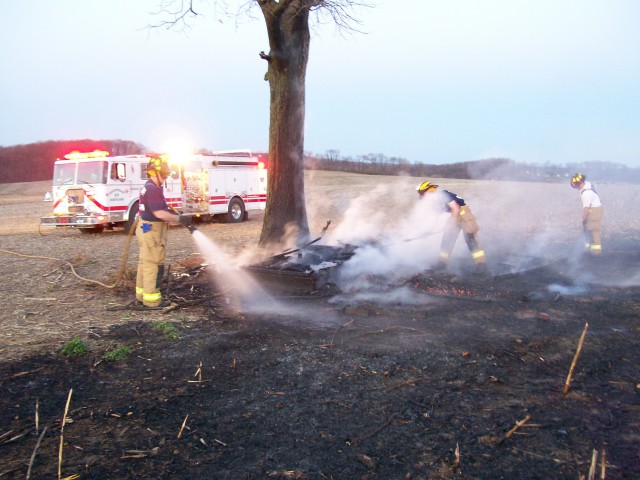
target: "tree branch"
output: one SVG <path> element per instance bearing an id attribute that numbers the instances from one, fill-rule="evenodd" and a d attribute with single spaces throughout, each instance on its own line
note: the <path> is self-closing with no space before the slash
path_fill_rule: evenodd
<path id="1" fill-rule="evenodd" d="M 170 29 L 181 23 L 185 27 L 189 26 L 186 19 L 188 17 L 196 17 L 199 15 L 193 7 L 194 0 L 180 0 L 177 6 L 175 1 L 171 0 L 162 0 L 159 6 L 160 10 L 153 15 L 163 14 L 167 14 L 173 17 L 173 20 L 164 20 L 159 23 L 154 25 L 150 25 L 151 28 L 161 28 Z M 175 5 L 174 9 L 169 8 Z"/>

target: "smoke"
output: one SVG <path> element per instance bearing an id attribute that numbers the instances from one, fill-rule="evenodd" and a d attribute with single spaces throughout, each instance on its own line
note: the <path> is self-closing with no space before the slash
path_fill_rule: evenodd
<path id="1" fill-rule="evenodd" d="M 313 239 L 328 220 L 334 221 L 320 243 L 332 246 L 354 245 L 358 247 L 351 258 L 334 269 L 331 264 L 318 262 L 314 269 L 331 268 L 331 279 L 342 292 L 331 300 L 334 305 L 363 302 L 392 305 L 414 305 L 432 301 L 425 296 L 417 295 L 410 287 L 412 277 L 430 268 L 437 261 L 443 230 L 448 214 L 425 198 L 419 199 L 414 186 L 425 180 L 408 177 L 379 177 L 316 171 L 309 174 L 319 186 L 310 189 L 306 199 Z M 565 183 L 514 182 L 479 179 L 474 180 L 438 179 L 439 186 L 463 197 L 478 220 L 480 242 L 486 253 L 490 271 L 495 275 L 520 272 L 540 267 L 548 267 L 557 270 L 559 280 L 548 287 L 550 292 L 562 295 L 582 295 L 594 285 L 621 286 L 640 286 L 640 273 L 624 274 L 630 270 L 621 257 L 620 265 L 608 265 L 605 276 L 596 265 L 585 265 L 579 194 Z M 205 237 L 202 242 L 197 231 L 194 236 L 199 248 L 218 273 L 217 291 L 229 292 L 232 307 L 238 312 L 271 313 L 281 322 L 305 322 L 317 325 L 333 325 L 340 321 L 332 309 L 319 311 L 306 305 L 274 298 L 257 283 L 239 265 L 256 262 L 256 254 L 247 249 L 232 261 Z M 636 195 L 632 186 L 624 190 L 630 197 L 621 194 L 606 185 L 598 186 L 605 205 L 604 259 L 614 230 L 625 229 L 631 238 L 637 239 L 639 211 L 636 205 L 628 205 L 627 199 Z M 451 255 L 450 271 L 464 274 L 474 264 L 461 234 Z M 295 248 L 296 231 L 288 231 L 284 245 Z M 335 183 L 335 175 L 345 175 L 340 185 Z"/>
<path id="2" fill-rule="evenodd" d="M 241 269 L 237 263 L 232 261 L 218 246 L 201 232 L 197 230 L 193 232 L 192 237 L 198 248 L 209 264 L 215 267 L 214 281 L 217 292 L 222 292 L 231 302 L 231 308 L 238 312 L 282 312 L 284 308 L 246 272 Z"/>
<path id="3" fill-rule="evenodd" d="M 374 209 L 378 199 L 392 196 L 392 191 L 381 186 L 366 194 L 353 199 L 342 220 L 327 239 L 327 243 L 335 245 L 348 244 L 359 246 L 354 256 L 337 270 L 332 279 L 343 292 L 353 294 L 360 292 L 367 292 L 385 290 L 385 296 L 407 297 L 401 292 L 389 293 L 389 287 L 406 281 L 412 276 L 429 268 L 437 258 L 444 223 L 449 214 L 442 212 L 442 207 L 431 201 L 426 197 L 420 201 L 418 196 L 413 197 L 413 203 L 403 208 L 399 208 L 397 217 L 390 220 L 385 216 L 383 211 Z"/>
<path id="4" fill-rule="evenodd" d="M 234 260 L 199 230 L 193 232 L 192 237 L 199 250 L 209 264 L 215 268 L 212 278 L 216 294 L 222 294 L 229 302 L 228 306 L 237 313 L 249 313 L 257 315 L 270 315 L 271 320 L 277 320 L 283 323 L 292 323 L 303 322 L 307 324 L 312 323 L 318 326 L 336 326 L 340 321 L 333 311 L 316 312 L 305 305 L 297 306 L 277 299 L 264 289 L 248 272 L 241 268 L 242 261 Z"/>
<path id="5" fill-rule="evenodd" d="M 552 293 L 557 293 L 564 296 L 573 296 L 585 294 L 589 291 L 588 287 L 585 285 L 577 285 L 567 286 L 555 283 L 548 286 L 548 291 Z"/>
<path id="6" fill-rule="evenodd" d="M 620 278 L 614 283 L 609 284 L 606 279 L 602 284 L 608 286 L 632 287 L 636 287 L 640 286 L 640 271 L 630 277 L 626 278 Z"/>
<path id="7" fill-rule="evenodd" d="M 340 209 L 346 192 L 352 195 L 348 207 L 342 209 L 339 224 L 328 231 L 323 243 L 331 245 L 353 244 L 359 247 L 353 257 L 339 268 L 333 279 L 342 291 L 353 293 L 389 288 L 431 267 L 437 260 L 443 230 L 448 214 L 441 211 L 442 206 L 430 204 L 428 195 L 419 201 L 414 186 L 425 180 L 408 177 L 383 177 L 365 184 L 349 183 L 348 191 L 344 186 L 311 203 L 320 211 L 333 201 L 333 210 Z M 567 264 L 576 261 L 582 251 L 581 207 L 579 198 L 567 183 L 558 184 L 500 181 L 490 180 L 495 172 L 486 171 L 486 179 L 462 180 L 450 179 L 437 181 L 442 189 L 446 189 L 464 198 L 476 217 L 480 227 L 478 234 L 481 247 L 485 250 L 490 272 L 495 275 L 515 273 L 547 265 Z M 452 273 L 465 274 L 473 264 L 467 247 L 461 234 L 451 255 L 449 268 Z"/>
<path id="8" fill-rule="evenodd" d="M 326 242 L 328 245 L 339 243 L 356 243 L 372 239 L 379 238 L 380 234 L 384 227 L 385 219 L 383 212 L 370 207 L 376 204 L 378 198 L 384 195 L 386 190 L 383 186 L 379 186 L 373 190 L 352 200 L 344 215 L 342 222 L 327 235 Z"/>
<path id="9" fill-rule="evenodd" d="M 335 296 L 330 299 L 330 303 L 338 304 L 367 303 L 374 303 L 378 305 L 401 305 L 405 306 L 409 305 L 414 306 L 430 304 L 436 301 L 426 296 L 416 295 L 409 286 L 404 286 L 400 287 L 387 289 L 382 297 L 379 291 L 363 291 L 346 294 L 340 294 Z"/>

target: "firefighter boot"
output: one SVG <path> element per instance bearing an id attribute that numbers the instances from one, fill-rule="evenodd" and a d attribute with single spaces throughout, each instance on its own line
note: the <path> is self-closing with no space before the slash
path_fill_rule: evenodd
<path id="1" fill-rule="evenodd" d="M 489 275 L 489 272 L 486 263 L 477 263 L 474 268 L 473 271 L 473 275 L 477 276 L 481 276 L 484 277 Z"/>

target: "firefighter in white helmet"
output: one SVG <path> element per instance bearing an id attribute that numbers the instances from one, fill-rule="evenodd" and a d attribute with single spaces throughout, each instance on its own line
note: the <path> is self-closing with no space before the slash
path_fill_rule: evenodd
<path id="1" fill-rule="evenodd" d="M 446 224 L 440 249 L 438 269 L 445 269 L 448 265 L 450 255 L 461 230 L 474 262 L 476 264 L 475 273 L 486 274 L 487 270 L 485 253 L 480 245 L 477 234 L 479 227 L 475 217 L 463 199 L 454 193 L 444 190 L 438 190 L 439 186 L 426 180 L 416 188 L 421 198 L 425 195 L 437 195 L 435 200 L 443 206 L 444 210 L 450 214 Z"/>
<path id="2" fill-rule="evenodd" d="M 164 263 L 166 259 L 165 248 L 168 232 L 169 223 L 179 223 L 189 226 L 192 219 L 188 216 L 173 214 L 165 201 L 163 183 L 172 172 L 165 157 L 160 155 L 150 155 L 150 160 L 147 166 L 147 174 L 149 178 L 140 193 L 139 213 L 140 217 L 136 233 L 139 245 L 139 261 L 136 282 L 136 300 L 140 302 L 146 307 L 151 309 L 164 308 L 171 305 L 167 298 L 163 300 L 160 288 L 164 272 Z"/>
<path id="3" fill-rule="evenodd" d="M 571 179 L 570 183 L 572 188 L 579 189 L 582 206 L 582 223 L 585 241 L 585 250 L 593 256 L 599 256 L 602 251 L 601 235 L 604 212 L 604 208 L 600 198 L 595 188 L 590 182 L 586 180 L 586 175 L 577 172 Z"/>

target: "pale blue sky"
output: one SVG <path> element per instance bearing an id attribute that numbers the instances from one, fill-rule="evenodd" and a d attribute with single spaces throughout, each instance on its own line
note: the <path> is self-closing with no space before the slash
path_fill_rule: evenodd
<path id="1" fill-rule="evenodd" d="M 612 161 L 640 168 L 640 0 L 374 0 L 379 6 L 357 12 L 364 34 L 338 35 L 330 23 L 314 30 L 307 76 L 305 150 L 319 154 L 334 148 L 344 156 L 377 153 L 430 163 L 445 163 L 503 156 L 523 162 L 564 164 L 585 161 Z M 215 17 L 211 2 L 200 2 L 202 15 L 185 33 L 145 28 L 160 19 L 153 16 L 158 0 L 3 0 L 0 4 L 0 145 L 5 146 L 48 140 L 93 138 L 134 140 L 154 150 L 163 150 L 169 138 L 183 138 L 197 148 L 266 150 L 268 143 L 269 86 L 263 79 L 267 64 L 257 56 L 261 50 L 269 51 L 261 12 L 254 10 L 255 19 Z"/>

